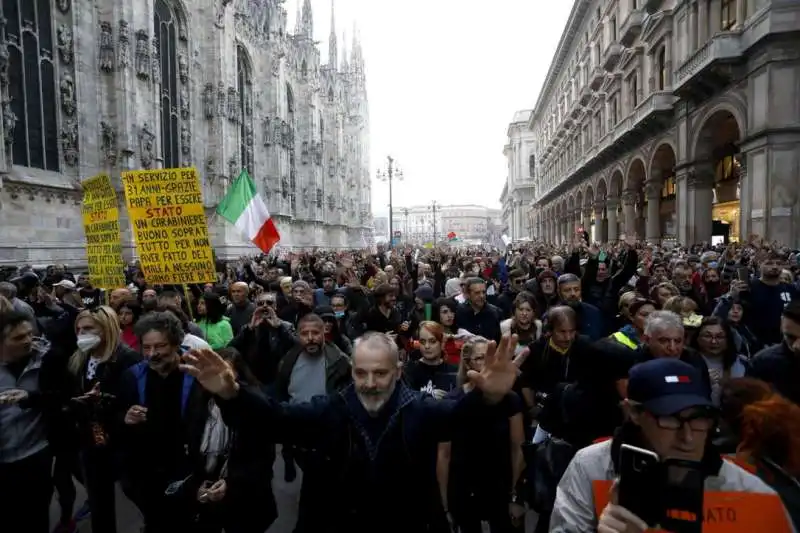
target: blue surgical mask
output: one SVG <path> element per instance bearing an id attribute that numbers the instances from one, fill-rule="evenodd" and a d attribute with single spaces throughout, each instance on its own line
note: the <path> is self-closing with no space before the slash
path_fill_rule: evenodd
<path id="1" fill-rule="evenodd" d="M 713 262 L 709 262 L 708 266 L 712 269 L 717 269 L 718 265 L 719 264 L 715 261 L 711 261 Z"/>
<path id="2" fill-rule="evenodd" d="M 345 312 L 343 311 L 336 311 L 335 314 L 336 318 L 339 319 L 343 318 L 345 314 Z"/>

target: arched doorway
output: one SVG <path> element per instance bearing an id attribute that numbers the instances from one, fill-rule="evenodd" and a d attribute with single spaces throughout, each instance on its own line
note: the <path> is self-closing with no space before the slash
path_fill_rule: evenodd
<path id="1" fill-rule="evenodd" d="M 699 132 L 695 153 L 695 170 L 697 179 L 696 188 L 710 189 L 710 194 L 701 194 L 696 197 L 694 214 L 696 218 L 695 226 L 697 230 L 695 241 L 707 240 L 713 243 L 737 242 L 741 239 L 740 220 L 740 166 L 737 157 L 742 130 L 737 117 L 729 110 L 724 109 L 714 112 L 704 123 Z M 705 213 L 711 212 L 710 225 Z"/>
<path id="2" fill-rule="evenodd" d="M 654 180 L 660 177 L 659 212 L 659 237 L 664 240 L 677 240 L 677 219 L 676 214 L 677 192 L 675 172 L 676 157 L 672 146 L 668 144 L 662 144 L 655 151 L 651 165 L 650 174 Z"/>
<path id="3" fill-rule="evenodd" d="M 625 189 L 626 198 L 624 200 L 625 205 L 623 209 L 626 219 L 625 223 L 626 233 L 629 237 L 633 235 L 640 239 L 644 238 L 645 234 L 646 216 L 646 199 L 644 193 L 644 183 L 647 177 L 644 164 L 641 159 L 637 158 L 632 161 L 628 170 Z M 631 212 L 631 201 L 633 209 Z M 632 220 L 628 220 L 632 215 Z"/>

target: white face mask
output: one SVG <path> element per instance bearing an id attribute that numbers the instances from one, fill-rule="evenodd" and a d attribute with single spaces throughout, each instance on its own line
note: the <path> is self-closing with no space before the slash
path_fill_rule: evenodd
<path id="1" fill-rule="evenodd" d="M 82 334 L 77 336 L 77 346 L 80 351 L 85 352 L 89 351 L 95 348 L 100 344 L 102 339 L 98 335 L 94 334 Z"/>

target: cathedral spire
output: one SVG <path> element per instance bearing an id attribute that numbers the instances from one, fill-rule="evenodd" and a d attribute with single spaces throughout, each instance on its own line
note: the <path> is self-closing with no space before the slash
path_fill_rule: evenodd
<path id="1" fill-rule="evenodd" d="M 348 57 L 347 46 L 347 38 L 346 31 L 344 31 L 342 40 L 343 46 L 341 64 L 340 70 L 344 73 L 348 73 L 349 69 Z"/>
<path id="2" fill-rule="evenodd" d="M 329 67 L 335 71 L 338 66 L 338 48 L 335 24 L 335 17 L 334 0 L 331 0 L 331 27 L 329 39 Z"/>
<path id="3" fill-rule="evenodd" d="M 313 27 L 313 18 L 311 4 L 311 0 L 304 0 L 302 12 L 302 32 L 305 37 L 309 39 L 313 40 L 314 36 Z"/>
<path id="4" fill-rule="evenodd" d="M 294 34 L 296 35 L 300 35 L 302 31 L 302 21 L 300 1 L 301 0 L 297 0 L 296 7 L 296 14 Z"/>

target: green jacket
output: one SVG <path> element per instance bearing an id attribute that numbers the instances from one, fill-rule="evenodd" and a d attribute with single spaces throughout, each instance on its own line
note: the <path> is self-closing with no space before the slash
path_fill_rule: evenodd
<path id="1" fill-rule="evenodd" d="M 229 317 L 224 317 L 218 323 L 209 323 L 205 318 L 198 321 L 197 325 L 203 332 L 206 340 L 210 345 L 213 350 L 218 350 L 227 346 L 234 336 Z"/>

